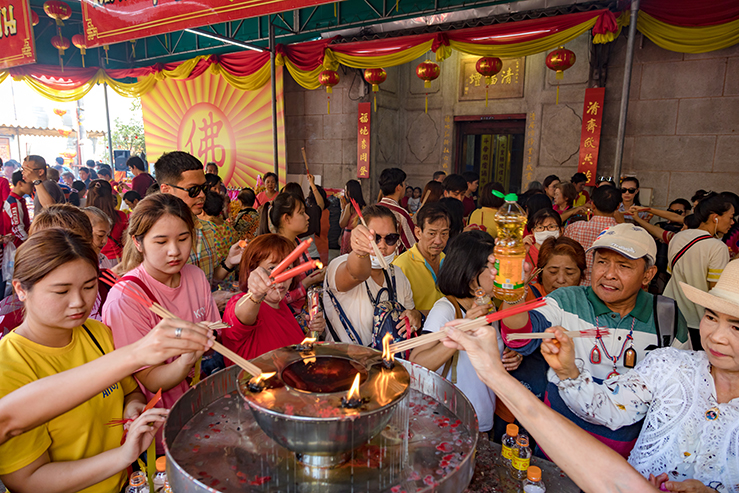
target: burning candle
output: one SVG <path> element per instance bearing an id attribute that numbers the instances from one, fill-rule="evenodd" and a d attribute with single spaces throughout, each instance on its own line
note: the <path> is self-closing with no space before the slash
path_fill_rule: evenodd
<path id="1" fill-rule="evenodd" d="M 251 379 L 248 384 L 248 388 L 252 393 L 256 393 L 261 392 L 265 388 L 267 380 L 276 374 L 276 372 L 272 372 L 268 373 L 264 373 Z"/>
<path id="2" fill-rule="evenodd" d="M 298 266 L 281 273 L 282 274 L 275 275 L 276 267 L 273 271 L 271 275 L 273 284 L 281 283 L 298 275 L 314 268 L 320 269 L 323 268 L 323 264 L 317 260 L 314 260 L 301 264 Z M 307 241 L 302 243 L 308 243 Z"/>
<path id="3" fill-rule="evenodd" d="M 313 241 L 313 238 L 309 238 L 300 243 L 295 249 L 272 270 L 271 277 L 275 277 L 281 273 L 290 265 L 304 252 L 308 249 L 310 245 Z"/>
<path id="4" fill-rule="evenodd" d="M 382 354 L 382 364 L 385 369 L 391 370 L 394 366 L 394 354 L 390 350 L 390 344 L 393 339 L 392 334 L 388 333 L 382 338 L 382 345 L 383 349 Z"/>
<path id="5" fill-rule="evenodd" d="M 300 352 L 308 352 L 313 350 L 313 344 L 315 343 L 316 339 L 317 338 L 310 337 L 306 337 L 303 341 L 295 346 L 295 349 Z"/>
<path id="6" fill-rule="evenodd" d="M 341 406 L 344 408 L 354 409 L 360 407 L 363 402 L 359 395 L 360 373 L 357 373 L 354 380 L 352 385 L 346 396 L 341 398 Z"/>

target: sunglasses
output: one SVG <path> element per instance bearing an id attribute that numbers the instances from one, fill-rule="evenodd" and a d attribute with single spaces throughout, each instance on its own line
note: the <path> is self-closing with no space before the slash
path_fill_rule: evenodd
<path id="1" fill-rule="evenodd" d="M 637 189 L 638 188 L 621 188 L 621 193 L 627 193 L 632 194 L 636 193 Z"/>
<path id="2" fill-rule="evenodd" d="M 205 183 L 200 185 L 196 185 L 189 188 L 185 188 L 171 184 L 167 184 L 174 188 L 187 192 L 190 198 L 195 198 L 199 196 L 201 192 L 206 192 L 210 189 L 210 185 L 207 183 Z"/>
<path id="3" fill-rule="evenodd" d="M 681 215 L 685 214 L 685 211 L 683 210 L 678 210 L 668 209 L 665 211 L 672 213 L 678 214 Z"/>
<path id="4" fill-rule="evenodd" d="M 396 233 L 392 233 L 385 236 L 384 237 L 378 234 L 375 235 L 375 240 L 378 245 L 380 241 L 384 239 L 385 243 L 389 246 L 393 246 L 397 243 L 400 238 L 400 234 Z"/>

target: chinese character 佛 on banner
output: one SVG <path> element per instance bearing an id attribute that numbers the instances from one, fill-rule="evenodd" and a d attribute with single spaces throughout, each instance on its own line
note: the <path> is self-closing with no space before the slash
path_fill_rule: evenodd
<path id="1" fill-rule="evenodd" d="M 588 180 L 586 185 L 591 186 L 596 185 L 596 177 L 600 140 L 605 88 L 591 88 L 586 90 L 583 111 L 581 137 L 578 166 L 578 171 L 585 174 Z"/>
<path id="2" fill-rule="evenodd" d="M 370 121 L 371 103 L 358 103 L 358 137 L 357 178 L 369 178 L 369 172 L 370 164 L 369 160 L 370 150 Z"/>

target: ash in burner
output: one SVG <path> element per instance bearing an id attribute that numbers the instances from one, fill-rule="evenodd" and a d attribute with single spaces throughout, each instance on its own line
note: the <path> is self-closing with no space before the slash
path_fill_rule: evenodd
<path id="1" fill-rule="evenodd" d="M 351 387 L 355 376 L 360 373 L 360 382 L 364 382 L 368 378 L 367 370 L 361 365 L 348 359 L 328 356 L 317 356 L 309 361 L 303 360 L 294 362 L 285 368 L 282 373 L 282 380 L 287 385 L 301 391 L 319 393 L 347 392 Z"/>

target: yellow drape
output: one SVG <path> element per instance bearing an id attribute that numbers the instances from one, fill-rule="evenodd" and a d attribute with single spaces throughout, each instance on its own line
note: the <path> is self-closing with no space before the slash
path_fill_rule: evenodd
<path id="1" fill-rule="evenodd" d="M 10 72 L 4 71 L 0 71 L 0 84 L 8 77 L 9 73 Z"/>
<path id="2" fill-rule="evenodd" d="M 637 20 L 637 29 L 658 46 L 671 51 L 687 53 L 702 53 L 724 49 L 739 43 L 739 19 L 727 23 L 709 26 L 693 27 L 674 26 L 660 21 L 640 10 Z"/>
<path id="3" fill-rule="evenodd" d="M 393 54 L 376 56 L 360 56 L 348 55 L 341 53 L 337 53 L 329 48 L 325 49 L 323 65 L 326 69 L 334 70 L 338 69 L 339 64 L 354 68 L 380 68 L 396 66 L 410 62 L 422 56 L 431 49 L 434 40 L 430 40 L 408 49 Z"/>
<path id="4" fill-rule="evenodd" d="M 284 58 L 283 55 L 279 54 L 276 58 L 276 65 L 284 65 L 294 80 L 301 86 L 307 89 L 312 90 L 319 88 L 321 86 L 318 82 L 318 76 L 324 69 L 323 65 L 318 65 L 314 70 L 308 71 L 304 71 L 300 69 L 287 58 Z"/>
<path id="5" fill-rule="evenodd" d="M 245 77 L 234 76 L 223 69 L 220 64 L 215 64 L 211 65 L 210 69 L 213 74 L 220 74 L 229 84 L 238 89 L 246 91 L 256 90 L 261 88 L 270 81 L 271 73 L 270 63 L 266 62 L 262 67 L 253 74 Z"/>

